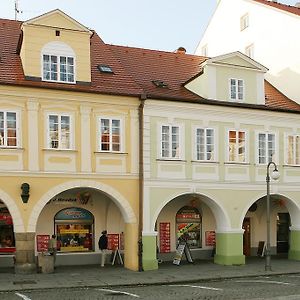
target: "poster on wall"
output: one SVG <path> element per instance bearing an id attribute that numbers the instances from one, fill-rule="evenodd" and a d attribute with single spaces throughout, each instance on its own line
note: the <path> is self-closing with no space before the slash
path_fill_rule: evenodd
<path id="1" fill-rule="evenodd" d="M 37 252 L 44 252 L 48 251 L 48 243 L 50 239 L 50 235 L 37 235 L 36 238 Z"/>
<path id="2" fill-rule="evenodd" d="M 215 231 L 206 231 L 205 234 L 205 245 L 208 246 L 215 246 Z"/>
<path id="3" fill-rule="evenodd" d="M 108 240 L 108 250 L 114 250 L 119 249 L 119 234 L 107 234 Z"/>
<path id="4" fill-rule="evenodd" d="M 169 253 L 170 251 L 170 222 L 162 222 L 164 223 L 160 223 L 159 228 L 160 246 L 160 253 Z"/>

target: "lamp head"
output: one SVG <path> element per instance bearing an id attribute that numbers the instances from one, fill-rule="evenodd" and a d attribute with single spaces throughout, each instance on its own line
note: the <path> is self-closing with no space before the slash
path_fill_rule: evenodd
<path id="1" fill-rule="evenodd" d="M 274 180 L 278 180 L 280 176 L 280 174 L 278 170 L 276 169 L 272 171 L 274 172 L 271 173 L 271 178 Z"/>

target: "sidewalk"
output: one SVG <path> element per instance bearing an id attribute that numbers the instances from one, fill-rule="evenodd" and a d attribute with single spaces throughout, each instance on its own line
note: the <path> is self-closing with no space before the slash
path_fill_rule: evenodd
<path id="1" fill-rule="evenodd" d="M 184 260 L 180 266 L 174 265 L 170 262 L 159 264 L 159 270 L 143 272 L 136 272 L 125 269 L 123 266 L 115 265 L 116 266 L 107 265 L 103 268 L 97 265 L 85 266 L 57 267 L 54 274 L 34 274 L 26 275 L 14 274 L 12 270 L 4 270 L 0 268 L 0 291 L 10 291 L 52 288 L 93 287 L 105 287 L 139 285 L 146 285 L 184 283 L 209 280 L 241 277 L 273 275 L 295 273 L 300 273 L 300 261 L 291 261 L 284 258 L 272 258 L 271 263 L 272 267 L 272 271 L 268 272 L 264 270 L 266 261 L 262 258 L 247 258 L 246 265 L 238 266 L 223 266 L 214 264 L 212 261 L 197 261 L 193 264 L 188 264 Z"/>

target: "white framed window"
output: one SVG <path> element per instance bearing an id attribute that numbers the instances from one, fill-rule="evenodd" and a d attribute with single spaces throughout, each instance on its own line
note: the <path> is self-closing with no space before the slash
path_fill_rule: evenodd
<path id="1" fill-rule="evenodd" d="M 249 14 L 247 13 L 243 15 L 240 19 L 240 30 L 242 31 L 246 29 L 248 26 L 249 28 Z"/>
<path id="2" fill-rule="evenodd" d="M 300 165 L 300 135 L 298 134 L 288 134 L 286 137 L 286 146 L 287 144 L 286 151 L 286 163 L 289 165 Z"/>
<path id="3" fill-rule="evenodd" d="M 43 81 L 59 82 L 66 83 L 76 83 L 75 64 L 76 64 L 74 51 L 67 44 L 60 42 L 51 42 L 45 45 L 42 50 L 41 55 L 41 72 Z"/>
<path id="4" fill-rule="evenodd" d="M 204 56 L 208 56 L 208 45 L 207 44 L 205 45 L 201 48 L 201 55 Z"/>
<path id="5" fill-rule="evenodd" d="M 70 83 L 74 83 L 75 81 L 74 70 L 74 57 L 64 56 L 58 56 L 47 54 L 43 54 L 43 80 L 48 81 L 63 82 Z"/>
<path id="6" fill-rule="evenodd" d="M 71 116 L 66 114 L 48 114 L 47 118 L 48 128 L 48 134 L 47 141 L 49 150 L 50 149 L 55 149 L 68 150 L 72 149 L 72 129 Z"/>
<path id="7" fill-rule="evenodd" d="M 182 152 L 180 148 L 181 133 L 181 129 L 179 125 L 161 125 L 160 128 L 160 152 L 161 158 L 168 159 L 180 159 L 182 154 L 181 152 Z"/>
<path id="8" fill-rule="evenodd" d="M 276 138 L 275 133 L 258 133 L 258 164 L 267 164 L 275 159 L 276 143 Z"/>
<path id="9" fill-rule="evenodd" d="M 215 161 L 215 130 L 212 128 L 196 128 L 195 131 L 195 148 L 196 146 L 195 156 L 196 160 L 201 161 Z"/>
<path id="10" fill-rule="evenodd" d="M 19 146 L 19 133 L 18 124 L 19 122 L 18 117 L 18 113 L 14 111 L 0 111 L 0 147 L 10 147 L 14 148 Z"/>
<path id="11" fill-rule="evenodd" d="M 229 78 L 229 82 L 230 88 L 229 86 L 230 92 L 230 100 L 235 101 L 243 101 L 244 99 L 244 80 L 240 79 L 231 78 L 230 80 Z"/>
<path id="12" fill-rule="evenodd" d="M 229 163 L 230 162 L 244 163 L 247 161 L 246 144 L 246 132 L 241 130 L 229 130 L 228 133 L 228 155 L 227 159 Z"/>
<path id="13" fill-rule="evenodd" d="M 99 120 L 99 135 L 98 139 L 99 151 L 108 152 L 122 152 L 123 150 L 122 134 L 123 130 L 123 123 L 122 119 L 118 118 L 112 118 L 100 117 Z"/>
<path id="14" fill-rule="evenodd" d="M 246 47 L 245 48 L 245 53 L 248 57 L 253 58 L 254 56 L 254 44 L 251 44 Z"/>

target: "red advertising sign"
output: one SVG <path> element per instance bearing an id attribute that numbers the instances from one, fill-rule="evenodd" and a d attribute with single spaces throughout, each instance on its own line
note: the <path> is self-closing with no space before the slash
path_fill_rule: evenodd
<path id="1" fill-rule="evenodd" d="M 215 246 L 215 231 L 206 231 L 205 234 L 205 242 L 206 246 Z"/>
<path id="2" fill-rule="evenodd" d="M 36 236 L 37 252 L 44 252 L 48 251 L 48 243 L 50 239 L 50 235 L 38 235 Z"/>
<path id="3" fill-rule="evenodd" d="M 119 249 L 119 234 L 107 234 L 108 240 L 108 250 L 114 250 Z"/>
<path id="4" fill-rule="evenodd" d="M 12 225 L 13 223 L 11 215 L 5 214 L 0 214 L 0 224 L 3 225 Z"/>
<path id="5" fill-rule="evenodd" d="M 170 222 L 163 222 L 165 223 L 160 223 L 159 228 L 160 246 L 160 253 L 169 253 L 170 251 Z"/>

